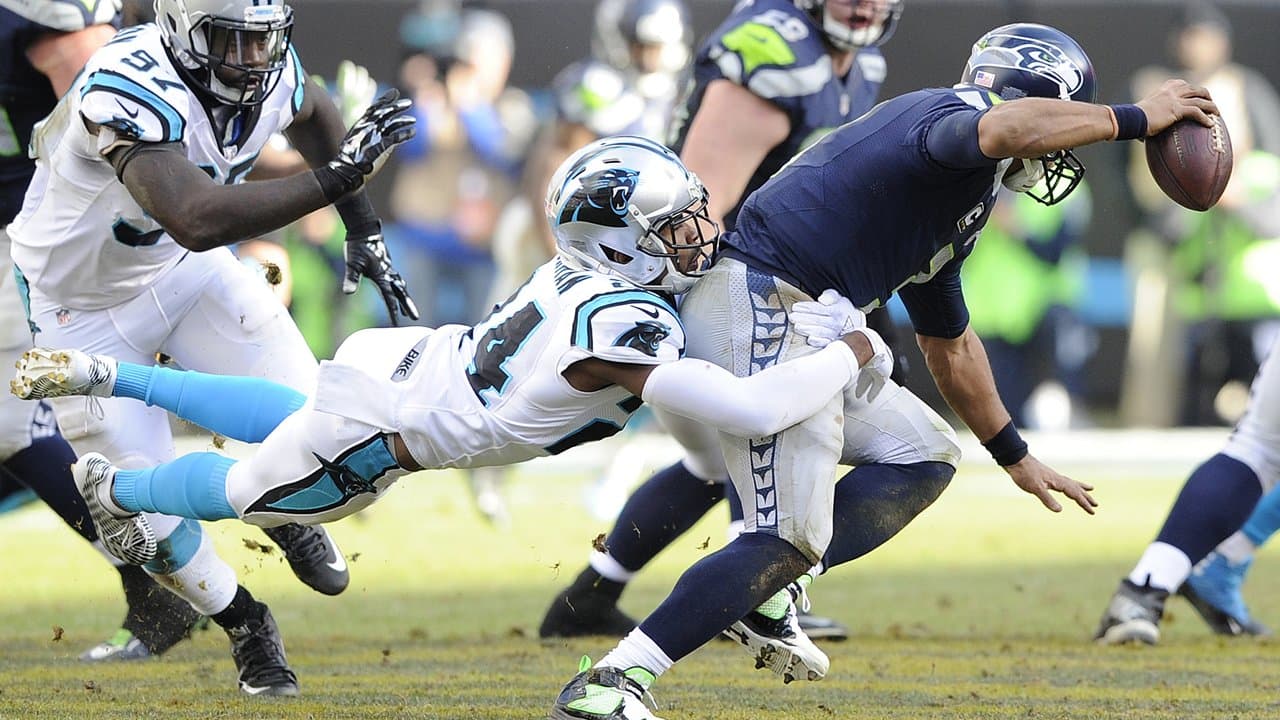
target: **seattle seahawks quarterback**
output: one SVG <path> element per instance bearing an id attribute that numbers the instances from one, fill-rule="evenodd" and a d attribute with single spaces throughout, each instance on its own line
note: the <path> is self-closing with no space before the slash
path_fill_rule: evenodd
<path id="1" fill-rule="evenodd" d="M 1056 491 L 1092 514 L 1091 487 L 1061 475 L 1030 456 L 999 399 L 980 342 L 968 326 L 958 272 L 988 216 L 1001 183 L 1054 203 L 1073 190 L 1082 167 L 1069 148 L 1095 142 L 1146 137 L 1185 117 L 1209 126 L 1216 108 L 1205 90 L 1174 79 L 1135 105 L 1095 105 L 1093 67 L 1077 43 L 1058 29 L 1017 23 L 990 31 L 975 43 L 958 87 L 918 90 L 884 102 L 859 119 L 835 130 L 798 156 L 748 198 L 714 265 L 684 298 L 681 309 L 690 353 L 746 377 L 806 356 L 823 323 L 808 313 L 844 304 L 828 288 L 849 299 L 847 310 L 877 308 L 897 291 L 909 311 L 926 363 L 942 394 L 1020 488 L 1036 496 L 1049 510 L 1061 511 Z M 686 570 L 667 599 L 594 667 L 583 667 L 555 699 L 551 718 L 654 719 L 642 701 L 655 677 L 790 584 L 815 564 L 830 569 L 887 540 L 937 497 L 955 471 L 958 455 L 954 434 L 941 418 L 911 393 L 889 381 L 873 396 L 832 396 L 825 409 L 775 435 L 740 438 L 721 432 L 720 441 L 735 489 L 746 512 L 744 534 Z M 787 678 L 821 679 L 827 659 L 775 633 L 758 658 Z M 887 489 L 881 496 L 847 495 L 840 489 L 868 484 Z M 839 462 L 856 468 L 836 481 Z"/>
<path id="2" fill-rule="evenodd" d="M 11 364 L 31 345 L 31 336 L 10 263 L 8 237 L 3 228 L 16 216 L 36 165 L 25 152 L 33 127 L 52 110 L 92 54 L 115 35 L 120 3 L 108 0 L 87 3 L 76 0 L 37 0 L 33 2 L 0 2 L 0 46 L 14 49 L 0 60 L 0 363 Z M 29 488 L 89 542 L 96 543 L 98 536 L 69 471 L 76 455 L 58 429 L 52 408 L 47 403 L 25 404 L 12 398 L 0 399 L 0 465 L 16 482 L 15 488 Z M 107 555 L 119 572 L 128 609 L 118 630 L 107 640 L 83 652 L 81 660 L 132 659 L 163 653 L 183 638 L 200 615 L 178 596 L 160 590 L 143 569 L 122 563 Z"/>
<path id="3" fill-rule="evenodd" d="M 670 130 L 671 146 L 709 188 L 709 217 L 730 231 L 744 200 L 795 155 L 832 129 L 856 118 L 874 105 L 887 72 L 880 46 L 894 34 L 903 7 L 900 0 L 758 0 L 740 3 L 698 49 L 683 104 L 676 111 Z M 724 498 L 729 479 L 714 429 L 681 421 L 676 417 L 661 417 L 662 423 L 682 445 L 686 457 L 653 475 L 631 493 L 607 538 L 607 552 L 592 552 L 586 568 L 552 601 L 538 630 L 543 637 L 609 634 L 621 637 L 637 624 L 616 605 L 631 577 Z M 802 612 L 798 620 L 810 638 L 847 638 L 847 629 L 832 619 Z M 868 322 L 892 345 L 893 327 L 884 311 L 870 314 Z M 742 511 L 731 496 L 731 534 L 741 529 Z M 899 381 L 906 363 L 894 363 Z"/>
<path id="4" fill-rule="evenodd" d="M 669 150 L 644 138 L 620 135 L 590 144 L 566 160 L 549 184 L 546 210 L 557 236 L 558 256 L 535 272 L 527 283 L 479 325 L 367 330 L 353 334 L 321 369 L 313 398 L 261 379 L 177 372 L 74 351 L 33 350 L 26 355 L 11 389 L 26 399 L 77 393 L 144 400 L 225 435 L 263 445 L 251 458 L 239 462 L 215 453 L 194 453 L 154 468 L 123 470 L 97 454 L 83 456 L 74 470 L 96 522 L 120 530 L 106 546 L 131 562 L 147 562 L 156 546 L 144 510 L 205 519 L 239 518 L 266 526 L 289 521 L 316 523 L 339 519 L 380 499 L 397 479 L 413 470 L 504 465 L 553 454 L 617 433 L 643 401 L 742 436 L 768 435 L 802 420 L 865 373 L 885 375 L 874 334 L 863 329 L 810 355 L 742 379 L 707 362 L 682 358 L 686 339 L 671 294 L 685 291 L 705 270 L 719 236 L 707 218 L 705 189 Z M 800 381 L 811 389 L 803 398 L 793 392 Z"/>
<path id="5" fill-rule="evenodd" d="M 277 0 L 156 0 L 157 22 L 123 30 L 93 55 L 69 91 L 34 132 L 30 143 L 37 167 L 19 214 L 8 228 L 15 271 L 37 342 L 90 349 L 150 363 L 160 351 L 187 368 L 258 374 L 301 389 L 313 386 L 317 363 L 282 305 L 255 275 L 235 259 L 226 246 L 282 226 L 328 204 L 335 204 L 348 228 L 346 290 L 353 291 L 362 273 L 377 283 L 393 313 L 416 314 L 386 254 L 377 217 L 361 188 L 392 148 L 412 135 L 413 120 L 401 114 L 409 103 L 384 95 L 347 134 L 333 102 L 304 72 L 291 43 L 292 9 Z M 154 517 L 160 549 L 145 569 L 229 632 L 243 690 L 251 694 L 297 694 L 298 688 L 269 612 L 236 582 L 234 571 L 217 556 L 198 523 L 175 517 Z M 82 400 L 54 402 L 61 424 L 77 451 L 105 450 L 124 466 L 145 467 L 172 457 L 173 447 L 165 412 L 109 399 L 91 407 Z M 312 587 L 331 595 L 342 591 L 349 581 L 343 556 L 323 530 L 290 525 L 268 533 L 285 549 L 295 571 Z M 271 134 L 283 130 L 316 170 L 250 185 L 241 182 Z M 111 544 L 111 530 L 98 528 L 105 544 Z"/>

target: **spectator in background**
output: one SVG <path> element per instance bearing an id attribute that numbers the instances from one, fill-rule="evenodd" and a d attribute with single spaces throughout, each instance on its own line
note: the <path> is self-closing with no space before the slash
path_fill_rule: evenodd
<path id="1" fill-rule="evenodd" d="M 402 36 L 409 49 L 400 66 L 400 83 L 411 100 L 420 129 L 415 139 L 404 147 L 392 188 L 391 206 L 394 221 L 388 242 L 422 308 L 421 324 L 433 327 L 451 323 L 473 323 L 485 315 L 485 304 L 494 272 L 490 244 L 500 210 L 513 193 L 517 156 L 510 147 L 499 106 L 515 48 L 510 21 L 495 11 L 459 7 L 447 1 L 428 0 L 402 24 Z"/>
<path id="2" fill-rule="evenodd" d="M 1080 244 L 1092 216 L 1092 203 L 1088 187 L 1084 182 L 1068 198 L 1055 205 L 1045 205 L 1026 194 L 1003 192 L 1005 202 L 999 203 L 962 271 L 972 328 L 983 338 L 998 390 L 1016 425 L 1030 427 L 1067 427 L 1080 411 L 1084 389 L 1084 365 L 1097 340 L 1074 312 L 1084 286 L 1085 256 Z"/>
<path id="3" fill-rule="evenodd" d="M 1246 171 L 1253 150 L 1280 155 L 1280 97 L 1267 79 L 1253 69 L 1233 61 L 1230 23 L 1220 9 L 1207 0 L 1192 0 L 1185 5 L 1181 23 L 1172 36 L 1170 45 L 1180 69 L 1147 68 L 1134 75 L 1133 94 L 1139 98 L 1170 76 L 1181 76 L 1210 90 L 1230 131 L 1237 168 L 1218 206 L 1206 213 L 1194 213 L 1175 205 L 1162 194 L 1151 179 L 1140 149 L 1134 152 L 1129 175 L 1135 196 L 1147 216 L 1147 226 L 1172 247 L 1165 269 L 1172 305 L 1166 312 L 1152 312 L 1146 307 L 1134 308 L 1134 335 L 1148 335 L 1155 318 L 1165 318 L 1159 334 L 1169 336 L 1164 346 L 1168 351 L 1180 346 L 1175 337 L 1185 330 L 1182 404 L 1176 411 L 1180 424 L 1203 425 L 1235 422 L 1243 411 L 1248 383 L 1256 372 L 1274 326 L 1270 320 L 1280 315 L 1280 294 L 1268 290 L 1271 279 L 1247 271 L 1246 258 L 1259 249 L 1257 243 L 1275 236 L 1254 208 L 1257 198 L 1269 194 L 1258 185 L 1268 182 L 1258 163 Z"/>

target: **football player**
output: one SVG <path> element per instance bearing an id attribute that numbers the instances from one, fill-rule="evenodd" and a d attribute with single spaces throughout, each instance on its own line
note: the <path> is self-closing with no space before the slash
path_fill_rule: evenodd
<path id="1" fill-rule="evenodd" d="M 854 119 L 873 107 L 887 70 L 879 47 L 894 33 L 902 10 L 901 0 L 761 0 L 739 4 L 698 50 L 688 91 L 671 127 L 672 147 L 710 189 L 710 217 L 730 231 L 743 201 L 798 152 L 835 127 Z M 714 430 L 666 417 L 662 422 L 685 449 L 685 458 L 655 474 L 631 494 L 607 539 L 608 552 L 592 552 L 588 566 L 554 599 L 538 629 L 542 637 L 606 634 L 622 636 L 636 624 L 616 606 L 627 582 L 645 565 L 725 497 L 728 477 Z M 811 638 L 847 638 L 847 628 L 828 618 L 801 612 L 800 624 Z M 871 314 L 874 329 L 893 342 L 886 311 Z M 742 529 L 742 511 L 731 496 L 731 536 Z"/>
<path id="2" fill-rule="evenodd" d="M 34 125 L 54 108 L 90 55 L 115 34 L 119 2 L 101 2 L 91 6 L 74 0 L 43 0 L 39 2 L 0 5 L 0 45 L 13 48 L 10 62 L 0 65 L 0 181 L 0 363 L 13 363 L 32 343 L 9 259 L 9 240 L 3 228 L 16 216 L 35 167 L 25 152 Z M 69 470 L 76 456 L 58 429 L 52 408 L 47 404 L 23 404 L 10 397 L 0 400 L 0 468 L 21 487 L 30 488 L 76 531 L 96 546 L 97 532 L 76 490 Z M 160 590 L 143 569 L 120 562 L 107 554 L 119 572 L 128 608 L 120 629 L 109 639 L 83 652 L 81 660 L 136 659 L 162 653 L 184 637 L 200 614 L 178 596 Z"/>
<path id="3" fill-rule="evenodd" d="M 402 115 L 408 101 L 382 97 L 347 134 L 332 100 L 305 73 L 291 44 L 292 9 L 278 0 L 156 0 L 157 22 L 124 29 L 91 57 L 82 73 L 30 139 L 37 167 L 20 211 L 8 229 L 16 277 L 37 342 L 92 349 L 150 363 L 160 351 L 187 368 L 257 373 L 301 389 L 314 384 L 317 363 L 281 303 L 226 247 L 282 226 L 328 204 L 334 204 L 348 228 L 345 290 L 353 292 L 362 274 L 377 283 L 392 313 L 417 314 L 385 252 L 378 218 L 361 187 L 392 148 L 412 135 L 413 120 Z M 233 570 L 217 556 L 198 522 L 158 515 L 152 519 L 161 545 L 145 569 L 228 632 L 244 693 L 296 695 L 298 687 L 269 611 L 238 584 Z M 61 425 L 77 451 L 106 450 L 125 467 L 145 467 L 173 456 L 172 440 L 165 412 L 114 400 L 87 405 L 84 400 L 54 403 Z M 341 592 L 349 582 L 344 558 L 325 531 L 291 524 L 269 531 L 304 582 L 329 595 Z M 241 183 L 268 137 L 282 129 L 315 170 L 250 185 Z M 111 531 L 97 528 L 105 545 Z"/>
<path id="4" fill-rule="evenodd" d="M 1148 546 L 1130 573 L 1122 580 L 1105 609 L 1093 638 L 1100 644 L 1157 643 L 1160 638 L 1159 626 L 1169 594 L 1183 593 L 1215 633 L 1223 635 L 1266 635 L 1271 631 L 1251 617 L 1240 594 L 1240 584 L 1255 547 L 1271 535 L 1266 526 L 1274 520 L 1274 491 L 1280 471 L 1280 342 L 1275 341 L 1251 385 L 1248 407 L 1221 451 L 1197 467 L 1187 479 L 1155 540 Z"/>
<path id="5" fill-rule="evenodd" d="M 629 84 L 644 101 L 644 108 L 634 133 L 660 141 L 664 139 L 680 87 L 681 76 L 690 61 L 693 32 L 686 3 L 682 0 L 600 0 L 595 8 L 591 46 L 593 57 L 625 73 Z"/>
<path id="6" fill-rule="evenodd" d="M 825 323 L 808 314 L 818 308 L 873 309 L 898 292 L 911 317 L 923 355 L 943 396 L 1020 488 L 1054 511 L 1062 510 L 1055 491 L 1092 514 L 1091 487 L 1063 476 L 1031 456 L 998 397 L 980 342 L 969 327 L 959 279 L 959 268 L 988 217 L 1001 184 L 1055 203 L 1075 189 L 1082 167 L 1069 148 L 1094 142 L 1140 138 L 1159 132 L 1182 117 L 1210 125 L 1215 107 L 1204 89 L 1173 80 L 1135 105 L 1097 106 L 1092 65 L 1077 43 L 1058 29 L 1017 23 L 992 30 L 976 42 L 957 87 L 918 90 L 884 102 L 859 119 L 833 131 L 791 161 L 747 199 L 713 266 L 684 298 L 681 307 L 690 356 L 710 360 L 740 375 L 760 373 L 807 355 Z M 821 679 L 828 660 L 803 641 L 790 611 L 773 627 L 743 623 L 744 616 L 777 593 L 799 596 L 795 580 L 814 566 L 826 570 L 856 557 L 894 533 L 937 497 L 955 471 L 959 451 L 952 431 L 938 415 L 908 391 L 889 381 L 877 394 L 832 396 L 821 411 L 775 435 L 743 438 L 719 434 L 729 472 L 745 512 L 745 531 L 723 549 L 705 557 L 684 573 L 667 599 L 594 667 L 585 667 L 563 688 L 551 711 L 552 718 L 654 719 L 643 699 L 657 675 L 730 626 L 758 653 L 758 662 L 787 678 Z M 835 472 L 839 462 L 856 467 L 837 482 Z M 1034 190 L 1043 176 L 1047 191 Z"/>
<path id="7" fill-rule="evenodd" d="M 194 453 L 152 468 L 127 470 L 94 453 L 82 457 L 74 471 L 94 519 L 109 529 L 106 546 L 129 562 L 149 562 L 157 546 L 146 511 L 210 520 L 236 518 L 267 527 L 285 522 L 323 523 L 342 518 L 378 500 L 403 474 L 424 469 L 496 466 L 554 454 L 616 434 L 644 401 L 742 437 L 768 435 L 799 422 L 864 376 L 888 377 L 887 352 L 873 332 L 859 328 L 821 350 L 741 379 L 708 362 L 682 358 L 686 339 L 673 301 L 707 268 L 720 233 L 706 215 L 706 190 L 669 149 L 638 136 L 618 136 L 593 143 L 567 159 L 549 184 L 546 209 L 557 236 L 558 254 L 484 321 L 474 326 L 364 330 L 347 338 L 332 361 L 322 363 L 313 397 L 262 379 L 174 371 L 73 351 L 32 350 L 25 355 L 11 389 L 27 399 L 77 394 L 141 400 L 232 438 L 263 443 L 252 457 L 238 462 L 217 453 Z M 803 398 L 793 392 L 798 381 L 810 387 Z"/>

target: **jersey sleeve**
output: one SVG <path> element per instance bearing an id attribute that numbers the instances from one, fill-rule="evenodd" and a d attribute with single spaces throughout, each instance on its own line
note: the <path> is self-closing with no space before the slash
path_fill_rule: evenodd
<path id="1" fill-rule="evenodd" d="M 925 126 L 923 144 L 926 152 L 934 163 L 949 169 L 969 169 L 996 165 L 1000 160 L 988 157 L 981 150 L 978 140 L 978 124 L 985 112 L 996 103 L 995 96 L 988 92 L 977 90 L 960 90 L 955 92 L 955 101 L 943 104 L 933 110 L 935 117 Z"/>
<path id="2" fill-rule="evenodd" d="M 118 139 L 126 141 L 158 143 L 182 141 L 186 130 L 185 116 L 168 100 L 147 85 L 146 78 L 129 72 L 122 72 L 122 68 L 100 67 L 91 71 L 81 87 L 80 112 L 84 119 L 96 124 L 113 128 Z"/>
<path id="3" fill-rule="evenodd" d="M 960 275 L 960 269 L 963 258 L 955 258 L 946 265 L 931 279 L 923 283 L 905 285 L 898 292 L 915 330 L 919 334 L 932 337 L 955 338 L 961 335 L 969 323 L 969 313 L 963 298 Z"/>
<path id="4" fill-rule="evenodd" d="M 789 113 L 800 112 L 803 99 L 820 91 L 830 81 L 833 72 L 830 59 L 811 25 L 802 18 L 776 9 L 730 21 L 714 36 L 707 52 L 707 59 L 714 64 L 722 77 L 745 88 Z"/>
<path id="5" fill-rule="evenodd" d="M 117 23 L 121 5 L 120 0 L 100 0 L 96 2 L 86 2 L 82 0 L 44 0 L 40 2 L 25 2 L 10 0 L 0 0 L 0 6 L 10 10 L 35 24 L 52 31 L 63 32 L 74 32 L 96 25 Z"/>
<path id="6" fill-rule="evenodd" d="M 666 300 L 653 293 L 641 290 L 620 290 L 596 295 L 578 306 L 575 310 L 571 327 L 570 343 L 575 355 L 588 356 L 621 363 L 653 365 L 674 361 L 682 357 L 684 350 L 684 332 L 676 311 Z"/>

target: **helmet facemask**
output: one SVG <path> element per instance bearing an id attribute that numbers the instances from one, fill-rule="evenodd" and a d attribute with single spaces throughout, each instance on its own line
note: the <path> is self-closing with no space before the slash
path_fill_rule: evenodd
<path id="1" fill-rule="evenodd" d="M 286 66 L 293 21 L 292 10 L 286 5 L 245 6 L 242 18 L 219 16 L 201 12 L 187 12 L 191 24 L 186 33 L 185 46 L 173 48 L 186 69 L 194 76 L 194 80 L 220 103 L 240 107 L 259 106 L 274 88 Z"/>
<path id="2" fill-rule="evenodd" d="M 636 244 L 637 249 L 649 256 L 665 259 L 666 272 L 646 287 L 665 290 L 677 294 L 685 292 L 710 269 L 719 241 L 719 226 L 710 219 L 706 196 L 704 195 L 692 205 L 668 216 L 658 224 L 650 226 L 642 214 L 633 209 L 632 215 L 648 229 Z"/>

